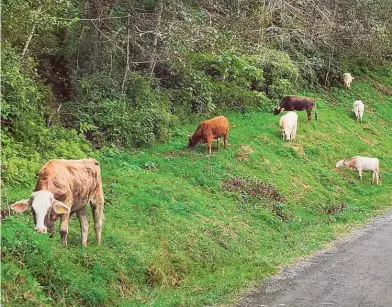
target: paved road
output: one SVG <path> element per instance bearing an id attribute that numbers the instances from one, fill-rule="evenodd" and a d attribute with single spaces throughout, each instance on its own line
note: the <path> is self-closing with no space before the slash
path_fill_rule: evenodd
<path id="1" fill-rule="evenodd" d="M 266 280 L 261 287 L 239 301 L 238 307 L 266 306 L 271 307 L 279 306 L 292 307 L 337 307 L 392 307 L 392 211 L 385 216 L 376 218 L 373 222 L 363 229 L 355 231 L 342 241 L 337 242 L 334 248 L 320 252 L 308 259 L 284 268 L 281 275 Z"/>

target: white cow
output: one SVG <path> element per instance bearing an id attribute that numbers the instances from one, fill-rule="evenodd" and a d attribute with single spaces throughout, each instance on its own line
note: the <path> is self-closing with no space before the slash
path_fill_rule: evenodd
<path id="1" fill-rule="evenodd" d="M 376 183 L 379 184 L 379 178 L 381 181 L 381 176 L 379 164 L 379 159 L 375 158 L 356 156 L 353 157 L 345 160 L 341 160 L 337 162 L 336 167 L 337 168 L 342 167 L 357 170 L 359 174 L 359 177 L 362 181 L 362 171 L 371 171 L 372 173 L 372 184 L 374 181 L 374 179 L 376 179 Z"/>
<path id="2" fill-rule="evenodd" d="M 356 117 L 357 121 L 358 121 L 362 122 L 362 118 L 364 113 L 364 105 L 362 101 L 360 100 L 356 100 L 353 105 L 353 111 Z"/>
<path id="3" fill-rule="evenodd" d="M 280 118 L 280 122 L 279 124 L 282 132 L 283 138 L 283 140 L 294 140 L 296 136 L 297 126 L 298 116 L 294 111 L 290 111 L 284 115 Z"/>
<path id="4" fill-rule="evenodd" d="M 348 89 L 350 89 L 351 83 L 354 79 L 350 73 L 344 73 L 343 75 L 343 79 L 345 87 Z"/>

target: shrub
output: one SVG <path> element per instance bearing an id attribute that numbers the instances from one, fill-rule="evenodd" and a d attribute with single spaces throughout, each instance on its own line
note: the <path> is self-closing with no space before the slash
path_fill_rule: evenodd
<path id="1" fill-rule="evenodd" d="M 169 112 L 169 102 L 167 97 L 157 89 L 155 89 L 149 80 L 138 74 L 134 74 L 130 78 L 126 85 L 126 91 L 122 94 L 117 91 L 113 92 L 113 88 L 108 92 L 103 91 L 108 85 L 105 80 L 89 80 L 94 84 L 90 86 L 86 79 L 80 89 L 86 91 L 84 97 L 87 97 L 77 105 L 78 111 L 77 119 L 80 132 L 88 134 L 91 131 L 92 138 L 97 145 L 104 145 L 108 143 L 118 146 L 128 147 L 150 145 L 157 141 L 166 139 L 169 134 L 169 129 L 172 123 L 175 119 Z M 101 87 L 101 91 L 96 90 Z"/>
<path id="2" fill-rule="evenodd" d="M 294 91 L 297 85 L 299 77 L 299 68 L 293 63 L 288 54 L 280 51 L 265 48 L 258 58 L 260 67 L 263 71 L 264 83 L 263 89 L 268 97 L 279 98 Z"/>
<path id="3" fill-rule="evenodd" d="M 177 63 L 171 63 L 177 75 L 177 88 L 168 90 L 175 113 L 179 112 L 187 114 L 190 112 L 200 114 L 209 114 L 214 112 L 218 108 L 231 108 L 243 110 L 262 106 L 268 99 L 260 90 L 263 88 L 263 71 L 260 67 L 258 58 L 254 56 L 249 56 L 230 51 L 225 51 L 217 55 L 198 53 L 189 54 L 185 65 L 183 62 Z"/>
<path id="4" fill-rule="evenodd" d="M 198 53 L 189 54 L 186 62 L 174 63 L 172 65 L 177 73 L 178 88 L 174 90 L 169 90 L 175 112 L 190 113 L 212 113 L 218 108 L 226 108 L 244 110 L 251 108 L 260 108 L 268 111 L 273 104 L 269 98 L 279 98 L 292 92 L 298 84 L 297 80 L 299 75 L 297 67 L 286 53 L 267 49 L 263 49 L 260 55 L 247 55 L 232 51 L 225 51 L 217 55 Z"/>
<path id="5" fill-rule="evenodd" d="M 45 118 L 49 118 L 52 108 L 52 95 L 49 88 L 43 85 L 36 73 L 34 62 L 28 59 L 22 62 L 16 52 L 4 43 L 2 53 L 3 58 L 1 90 L 3 95 L 2 106 L 2 124 L 1 129 L 2 135 L 1 142 L 2 146 L 1 159 L 2 178 L 4 184 L 14 184 L 28 186 L 32 184 L 36 174 L 42 166 L 48 159 L 59 158 L 78 158 L 85 157 L 90 150 L 88 145 L 77 135 L 75 131 L 56 126 L 47 127 Z"/>

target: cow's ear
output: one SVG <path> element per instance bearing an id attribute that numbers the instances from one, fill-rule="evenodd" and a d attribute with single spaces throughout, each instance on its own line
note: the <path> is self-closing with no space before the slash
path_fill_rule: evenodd
<path id="1" fill-rule="evenodd" d="M 30 206 L 30 199 L 25 199 L 27 200 L 21 200 L 11 205 L 11 209 L 17 212 L 23 212 L 27 210 Z"/>
<path id="2" fill-rule="evenodd" d="M 56 214 L 61 214 L 68 213 L 70 212 L 70 208 L 62 202 L 57 200 L 56 199 L 53 203 L 53 208 Z"/>

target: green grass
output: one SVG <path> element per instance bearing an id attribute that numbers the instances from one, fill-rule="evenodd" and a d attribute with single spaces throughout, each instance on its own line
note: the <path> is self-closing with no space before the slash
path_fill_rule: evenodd
<path id="1" fill-rule="evenodd" d="M 102 246 L 95 246 L 91 214 L 90 224 L 89 247 L 81 248 L 78 221 L 73 217 L 70 226 L 69 245 L 67 249 L 61 248 L 59 234 L 54 239 L 32 232 L 32 217 L 28 214 L 13 214 L 2 222 L 2 304 L 10 306 L 44 305 L 91 306 L 104 305 L 127 306 L 149 305 L 154 306 L 197 306 L 235 302 L 236 297 L 268 276 L 278 272 L 280 267 L 325 246 L 332 240 L 341 236 L 356 226 L 383 212 L 392 205 L 392 136 L 392 97 L 385 95 L 379 90 L 380 86 L 392 88 L 392 71 L 381 69 L 371 74 L 371 79 L 354 80 L 351 91 L 335 88 L 319 93 L 304 92 L 300 94 L 317 98 L 319 119 L 307 125 L 305 113 L 300 113 L 297 139 L 291 143 L 282 141 L 278 125 L 279 116 L 260 112 L 242 114 L 225 112 L 231 124 L 238 127 L 230 130 L 228 149 L 213 150 L 212 156 L 208 156 L 205 144 L 199 144 L 193 152 L 186 149 L 187 135 L 193 133 L 197 125 L 197 121 L 176 128 L 169 142 L 148 149 L 125 152 L 114 149 L 106 149 L 97 154 L 102 168 L 106 201 L 105 206 L 105 220 Z M 363 182 L 358 181 L 356 171 L 334 168 L 336 161 L 356 155 L 372 156 L 380 158 L 383 185 L 370 185 L 371 175 L 365 172 Z M 2 192 L 9 203 L 28 196 L 32 189 L 7 186 Z M 362 99 L 365 104 L 364 124 L 357 123 L 350 112 L 354 99 Z M 346 208 L 342 211 L 337 210 L 343 201 Z M 326 214 L 330 208 L 335 214 Z"/>

